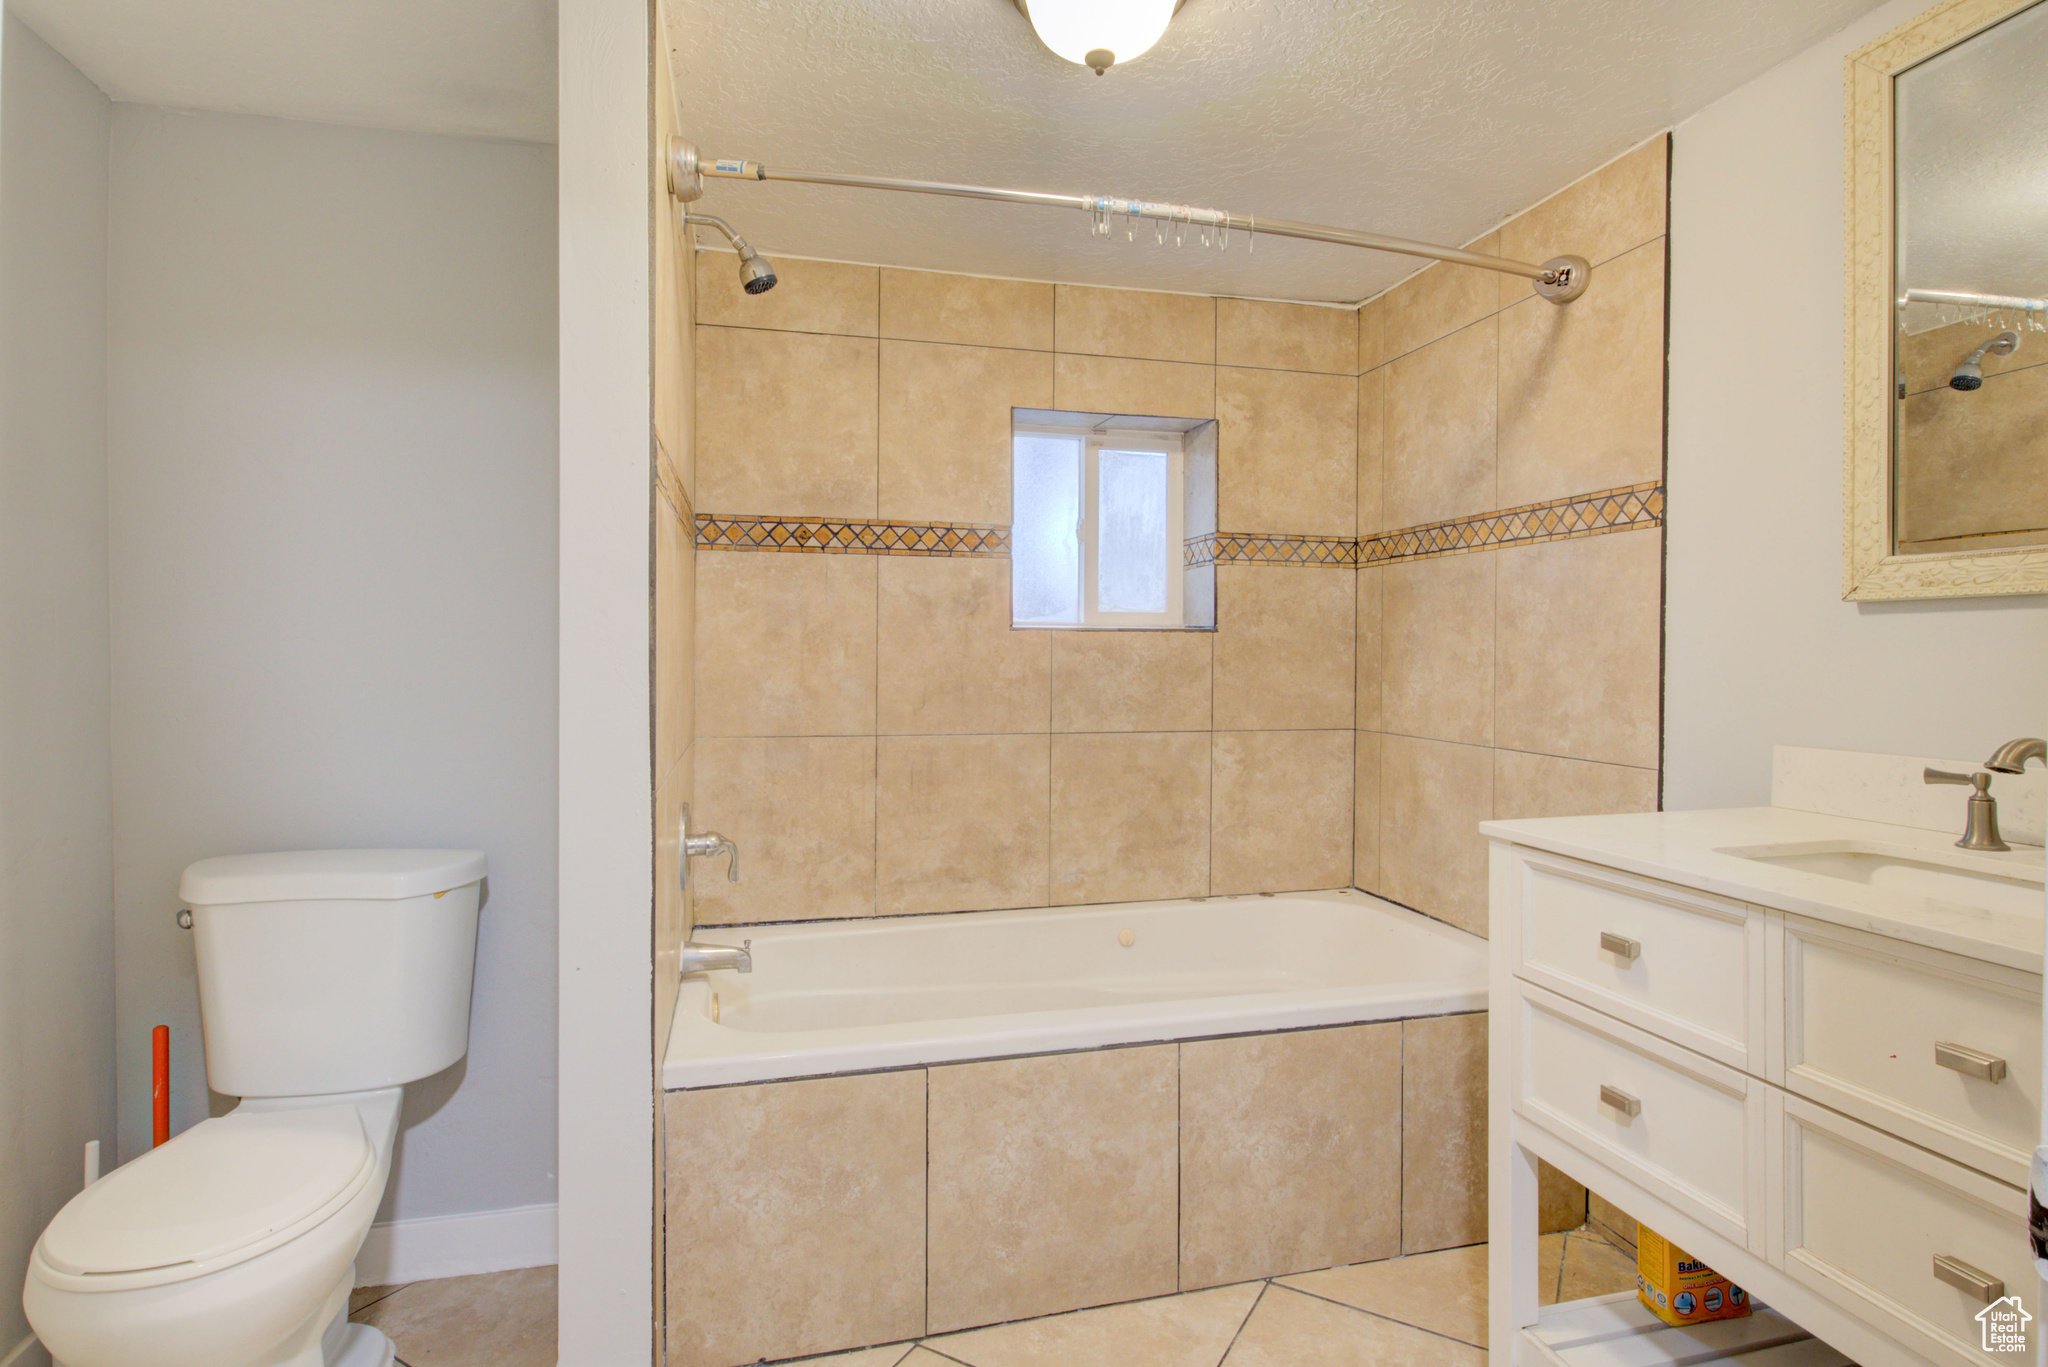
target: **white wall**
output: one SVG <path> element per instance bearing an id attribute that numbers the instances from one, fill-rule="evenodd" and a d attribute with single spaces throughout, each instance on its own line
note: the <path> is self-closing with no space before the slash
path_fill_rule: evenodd
<path id="1" fill-rule="evenodd" d="M 111 805 L 109 796 L 105 374 L 108 102 L 92 84 L 10 14 L 0 35 L 0 1360 L 28 1334 L 18 1298 L 29 1250 L 45 1223 L 80 1187 L 82 1145 L 113 1134 Z"/>
<path id="2" fill-rule="evenodd" d="M 2042 596 L 1878 605 L 1841 602 L 1843 411 L 1843 60 L 1847 53 L 1928 8 L 1929 0 L 1890 3 L 1682 123 L 1674 132 L 1671 239 L 1666 728 L 1666 806 L 1679 809 L 1767 803 L 1772 743 L 1926 755 L 1981 756 L 2011 736 L 2048 734 L 2048 600 Z"/>
<path id="3" fill-rule="evenodd" d="M 552 1203 L 555 1173 L 556 358 L 554 153 L 546 147 L 116 105 L 112 125 L 109 432 L 120 1131 L 125 1156 L 148 1144 L 148 1028 L 173 1027 L 175 1126 L 207 1115 L 189 935 L 175 927 L 177 875 L 193 859 L 230 852 L 336 846 L 475 846 L 490 858 L 468 1060 L 411 1090 L 385 1220 Z"/>

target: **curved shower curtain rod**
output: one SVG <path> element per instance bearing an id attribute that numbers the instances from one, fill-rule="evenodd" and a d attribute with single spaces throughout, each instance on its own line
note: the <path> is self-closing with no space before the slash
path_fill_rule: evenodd
<path id="1" fill-rule="evenodd" d="M 1412 240 L 1284 219 L 1236 214 L 1228 211 L 1103 196 L 1066 195 L 947 183 L 847 174 L 775 170 L 748 159 L 703 159 L 694 144 L 679 136 L 670 136 L 667 149 L 670 194 L 687 203 L 702 195 L 703 176 L 756 181 L 784 181 L 937 195 L 1086 211 L 1093 215 L 1101 232 L 1112 217 L 1150 220 L 1196 228 L 1263 234 L 1336 244 L 1420 257 L 1525 277 L 1533 282 L 1535 293 L 1561 305 L 1581 297 L 1590 281 L 1591 265 L 1583 256 L 1561 255 L 1539 265 Z"/>

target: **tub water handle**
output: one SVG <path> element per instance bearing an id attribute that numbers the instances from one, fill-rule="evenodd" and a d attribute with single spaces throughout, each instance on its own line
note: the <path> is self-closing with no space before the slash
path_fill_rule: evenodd
<path id="1" fill-rule="evenodd" d="M 683 804 L 679 821 L 679 886 L 687 891 L 689 884 L 689 859 L 696 857 L 712 856 L 722 852 L 728 856 L 728 882 L 735 883 L 740 881 L 737 846 L 731 840 L 715 832 L 706 832 L 696 835 L 690 834 L 690 813 L 688 805 Z"/>

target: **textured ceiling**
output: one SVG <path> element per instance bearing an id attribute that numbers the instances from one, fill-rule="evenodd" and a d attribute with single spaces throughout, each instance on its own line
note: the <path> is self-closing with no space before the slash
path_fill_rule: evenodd
<path id="1" fill-rule="evenodd" d="M 555 126 L 555 0 L 124 0 L 5 0 L 7 6 L 116 100 L 441 133 L 553 141 Z"/>
<path id="2" fill-rule="evenodd" d="M 1875 6 L 1876 0 L 1262 0 L 1190 0 L 1152 52 L 1100 78 L 1045 51 L 1009 0 L 667 0 L 668 36 L 685 130 L 710 156 L 751 157 L 774 165 L 1185 202 L 1452 243 L 1467 241 Z M 1239 236 L 1226 254 L 1136 240 L 1092 238 L 1083 214 L 820 187 L 709 181 L 702 208 L 728 216 L 765 251 L 1019 277 L 1309 300 L 1354 301 L 1376 293 L 1424 264 L 1412 259 L 1264 237 L 1249 257 Z"/>
<path id="3" fill-rule="evenodd" d="M 1898 185 L 1903 234 L 1901 275 L 1904 286 L 2035 297 L 2048 296 L 2048 64 L 2048 4 L 2044 2 L 1905 73 L 1898 81 Z"/>

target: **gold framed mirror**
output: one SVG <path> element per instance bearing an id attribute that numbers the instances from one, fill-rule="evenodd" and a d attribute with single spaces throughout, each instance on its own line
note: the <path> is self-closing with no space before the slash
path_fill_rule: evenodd
<path id="1" fill-rule="evenodd" d="M 1847 185 L 1847 358 L 1844 598 L 1852 600 L 1897 600 L 2048 592 L 2048 84 L 2048 0 L 1948 0 L 1849 56 L 1846 81 Z"/>

